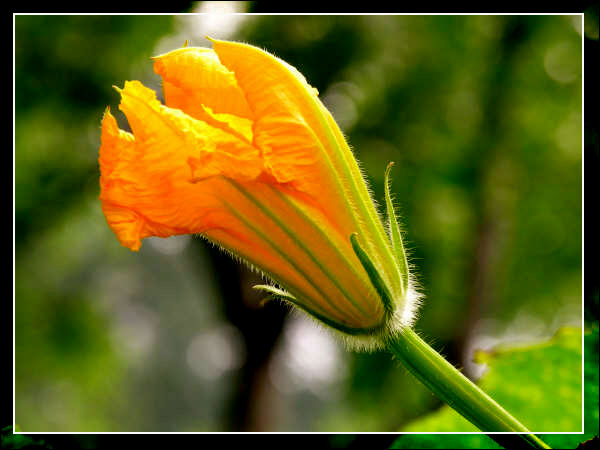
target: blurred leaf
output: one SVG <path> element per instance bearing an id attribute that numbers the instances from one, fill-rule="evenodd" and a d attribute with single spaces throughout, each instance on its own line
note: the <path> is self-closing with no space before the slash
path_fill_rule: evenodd
<path id="1" fill-rule="evenodd" d="M 503 347 L 491 352 L 477 352 L 475 360 L 489 365 L 489 369 L 479 382 L 482 388 L 532 430 L 553 432 L 562 431 L 576 432 L 581 429 L 581 328 L 564 327 L 550 341 L 534 345 L 516 347 Z M 595 423 L 595 429 L 587 429 L 585 434 L 546 435 L 542 438 L 551 446 L 561 448 L 574 448 L 581 442 L 591 438 L 598 429 L 598 357 L 597 349 L 598 335 L 596 330 L 586 335 L 586 363 L 585 367 L 586 395 L 586 425 Z M 500 448 L 489 437 L 483 435 L 407 435 L 399 437 L 392 448 Z M 411 423 L 402 430 L 408 432 L 474 432 L 479 431 L 447 405 L 437 411 Z"/>
<path id="2" fill-rule="evenodd" d="M 173 16 L 152 16 L 76 16 L 17 15 L 15 20 L 15 167 L 15 243 L 17 250 L 41 229 L 53 225 L 72 208 L 80 207 L 83 197 L 97 195 L 98 187 L 97 157 L 101 114 L 107 104 L 115 103 L 116 97 L 112 85 L 133 78 L 146 78 L 152 67 L 148 62 L 156 42 L 173 29 Z"/>
<path id="3" fill-rule="evenodd" d="M 585 335 L 585 363 L 584 368 L 585 390 L 585 398 L 584 402 L 585 408 L 585 413 L 584 424 L 586 433 L 593 433 L 598 436 L 599 428 L 599 343 L 598 322 L 596 322 L 591 333 Z"/>
<path id="4" fill-rule="evenodd" d="M 35 439 L 29 436 L 20 434 L 14 434 L 11 426 L 7 426 L 3 428 L 0 437 L 0 448 L 12 449 L 29 448 L 36 447 L 53 448 L 46 444 L 44 440 L 40 439 Z M 15 432 L 21 432 L 17 424 L 15 428 Z"/>
<path id="5" fill-rule="evenodd" d="M 401 436 L 394 442 L 390 448 L 397 449 L 409 448 L 414 449 L 445 449 L 449 448 L 460 449 L 468 449 L 472 448 L 479 449 L 498 449 L 502 448 L 490 438 L 483 434 L 458 434 L 454 435 L 450 434 L 439 435 L 435 434 L 408 434 Z"/>

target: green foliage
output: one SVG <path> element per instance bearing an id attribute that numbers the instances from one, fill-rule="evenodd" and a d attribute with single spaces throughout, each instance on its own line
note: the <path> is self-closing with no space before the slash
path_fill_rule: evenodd
<path id="1" fill-rule="evenodd" d="M 99 262 L 105 259 L 103 240 L 112 237 L 104 222 L 97 200 L 98 190 L 98 154 L 99 120 L 104 109 L 114 96 L 111 86 L 133 76 L 132 67 L 147 57 L 157 39 L 172 27 L 172 18 L 168 16 L 37 16 L 15 16 L 15 209 L 15 408 L 17 420 L 26 431 L 47 431 L 106 430 L 115 420 L 97 412 L 122 407 L 121 361 L 113 340 L 114 321 L 110 323 L 99 307 L 99 295 L 93 281 L 98 274 Z"/>
<path id="2" fill-rule="evenodd" d="M 442 435 L 430 434 L 408 434 L 400 437 L 394 442 L 390 448 L 397 449 L 497 449 L 504 448 L 485 435 L 481 434 L 466 434 L 458 435 L 446 434 Z"/>
<path id="3" fill-rule="evenodd" d="M 151 50 L 157 39 L 172 28 L 172 18 L 168 16 L 50 16 L 15 16 L 15 78 L 17 85 L 15 92 L 15 206 L 16 244 L 19 248 L 34 233 L 51 225 L 70 208 L 80 204 L 83 196 L 95 194 L 97 189 L 97 140 L 99 133 L 99 117 L 105 107 L 114 97 L 113 85 L 146 72 L 146 68 L 140 64 L 140 57 Z"/>
<path id="4" fill-rule="evenodd" d="M 478 352 L 475 358 L 478 362 L 488 364 L 488 370 L 480 381 L 480 386 L 509 411 L 513 413 L 532 430 L 538 432 L 577 432 L 581 430 L 582 397 L 581 384 L 581 328 L 562 328 L 550 341 L 526 346 L 503 346 L 488 353 Z M 597 351 L 598 333 L 597 329 L 585 335 L 585 411 L 586 423 L 585 434 L 562 434 L 540 435 L 552 448 L 574 448 L 580 443 L 598 434 L 598 355 Z M 500 448 L 486 435 L 416 435 L 402 435 L 395 442 L 393 448 Z M 448 406 L 443 406 L 437 411 L 410 423 L 400 431 L 406 432 L 477 432 L 478 430 Z"/>
<path id="5" fill-rule="evenodd" d="M 7 426 L 2 428 L 0 436 L 0 448 L 5 449 L 10 449 L 33 448 L 39 447 L 52 449 L 53 447 L 49 445 L 42 439 L 40 439 L 21 434 L 13 434 L 12 426 Z M 17 425 L 16 431 L 20 432 Z"/>

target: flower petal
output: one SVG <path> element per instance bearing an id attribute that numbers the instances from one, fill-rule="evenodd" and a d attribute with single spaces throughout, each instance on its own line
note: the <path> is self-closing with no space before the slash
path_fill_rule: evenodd
<path id="1" fill-rule="evenodd" d="M 243 92 L 238 85 L 234 75 L 224 66 L 220 63 L 218 57 L 212 49 L 193 47 L 185 47 L 167 53 L 154 58 L 154 71 L 163 77 L 163 87 L 166 105 L 170 107 L 180 109 L 193 117 L 200 118 L 202 105 L 210 107 L 215 113 L 226 113 L 245 118 L 252 119 L 252 113 L 247 103 Z"/>
<path id="2" fill-rule="evenodd" d="M 317 96 L 317 91 L 307 83 L 303 75 L 290 65 L 283 61 L 256 47 L 240 43 L 215 40 L 211 39 L 214 51 L 218 56 L 220 63 L 234 74 L 238 85 L 243 91 L 255 119 L 259 120 L 267 116 L 283 115 L 287 116 L 291 115 L 301 118 L 308 118 L 314 115 L 314 105 L 311 104 Z"/>
<path id="3" fill-rule="evenodd" d="M 138 82 L 127 82 L 121 92 L 122 98 L 120 109 L 126 114 L 135 137 L 118 129 L 114 118 L 108 111 L 103 121 L 102 143 L 100 151 L 102 199 L 107 220 L 117 235 L 122 244 L 134 249 L 139 248 L 139 240 L 146 236 L 154 235 L 166 237 L 174 234 L 199 233 L 216 225 L 207 219 L 210 213 L 223 208 L 217 195 L 194 186 L 199 180 L 219 175 L 242 180 L 254 179 L 260 175 L 263 167 L 257 150 L 245 141 L 232 134 L 161 105 L 156 98 L 155 93 Z"/>
<path id="4" fill-rule="evenodd" d="M 103 117 L 102 124 L 101 145 L 99 153 L 99 162 L 101 169 L 101 176 L 105 177 L 109 176 L 121 159 L 130 159 L 135 146 L 133 135 L 124 131 L 119 129 L 116 121 L 110 112 L 110 108 L 107 108 Z"/>
<path id="5" fill-rule="evenodd" d="M 320 109 L 321 104 L 316 91 L 295 68 L 264 51 L 252 46 L 240 43 L 211 40 L 221 63 L 234 74 L 238 84 L 243 91 L 254 116 L 254 145 L 262 152 L 265 167 L 279 183 L 290 183 L 293 188 L 308 194 L 319 202 L 347 231 L 346 236 L 357 227 L 352 213 L 353 207 L 343 180 L 339 179 L 340 171 L 336 169 L 341 156 L 336 154 L 337 150 L 329 145 L 329 139 L 335 143 L 327 121 Z"/>

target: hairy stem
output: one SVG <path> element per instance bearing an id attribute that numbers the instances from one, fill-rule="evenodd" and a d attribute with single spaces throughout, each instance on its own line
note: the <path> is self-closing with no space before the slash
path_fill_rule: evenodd
<path id="1" fill-rule="evenodd" d="M 528 430 L 528 429 L 471 381 L 447 361 L 424 341 L 411 328 L 404 328 L 400 333 L 388 341 L 388 348 L 404 365 L 414 376 L 460 414 L 484 432 L 511 432 L 522 433 L 512 436 L 522 444 L 535 448 L 551 448 Z M 489 436 L 495 440 L 495 436 Z M 502 437 L 507 438 L 507 434 Z"/>

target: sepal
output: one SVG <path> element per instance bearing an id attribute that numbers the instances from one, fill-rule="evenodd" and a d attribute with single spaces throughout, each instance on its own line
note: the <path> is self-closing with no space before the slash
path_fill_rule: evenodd
<path id="1" fill-rule="evenodd" d="M 391 242 L 395 259 L 399 268 L 400 276 L 402 283 L 402 295 L 404 296 L 408 287 L 409 277 L 409 269 L 406 255 L 402 241 L 402 237 L 396 216 L 390 192 L 390 183 L 389 174 L 394 163 L 390 162 L 386 168 L 384 180 L 385 188 L 385 195 Z"/>
<path id="2" fill-rule="evenodd" d="M 394 309 L 393 302 L 393 298 L 388 287 L 381 276 L 371 259 L 358 241 L 358 234 L 353 232 L 350 236 L 350 240 L 354 251 L 370 279 L 373 286 L 378 293 L 383 303 L 386 313 L 389 314 L 393 313 Z"/>

